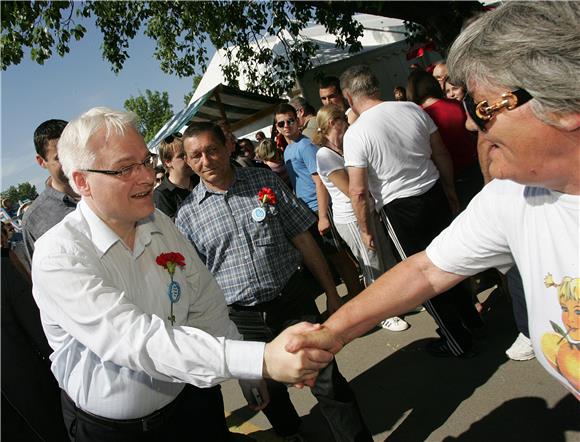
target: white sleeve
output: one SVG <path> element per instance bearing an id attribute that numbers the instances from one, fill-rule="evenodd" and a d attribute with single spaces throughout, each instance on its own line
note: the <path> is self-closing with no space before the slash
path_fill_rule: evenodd
<path id="1" fill-rule="evenodd" d="M 461 275 L 472 275 L 486 269 L 494 267 L 505 273 L 514 263 L 512 255 L 506 238 L 506 226 L 511 220 L 507 218 L 511 201 L 508 195 L 501 191 L 502 185 L 497 179 L 489 184 L 474 198 L 466 209 L 454 220 L 452 224 L 437 236 L 427 248 L 426 252 L 429 258 L 436 266 L 445 271 Z"/>
<path id="2" fill-rule="evenodd" d="M 361 122 L 357 121 L 355 125 L 348 129 L 344 136 L 344 155 L 345 167 L 349 167 L 368 168 L 368 156 L 365 151 L 364 135 L 359 129 Z"/>
<path id="3" fill-rule="evenodd" d="M 333 152 L 325 147 L 320 147 L 317 152 L 317 169 L 320 176 L 328 177 L 331 173 L 335 171 L 344 169 L 344 164 L 338 156 L 338 155 Z"/>
<path id="4" fill-rule="evenodd" d="M 38 243 L 33 259 L 33 294 L 42 314 L 44 327 L 59 327 L 63 332 L 51 330 L 51 345 L 56 342 L 63 346 L 67 344 L 58 340 L 67 340 L 72 337 L 86 347 L 104 362 L 111 362 L 134 371 L 143 372 L 155 379 L 163 381 L 185 382 L 201 387 L 208 387 L 230 378 L 260 378 L 262 374 L 264 343 L 228 340 L 225 336 L 214 336 L 200 329 L 187 326 L 171 326 L 158 316 L 146 313 L 128 300 L 123 291 L 111 285 L 105 275 L 107 274 L 93 250 L 74 241 L 62 242 L 57 252 L 49 242 L 41 239 Z M 199 285 L 201 289 L 209 287 L 206 280 Z M 227 332 L 235 335 L 234 329 Z"/>

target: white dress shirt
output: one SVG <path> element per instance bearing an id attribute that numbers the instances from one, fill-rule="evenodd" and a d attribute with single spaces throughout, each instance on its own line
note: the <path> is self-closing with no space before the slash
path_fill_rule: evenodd
<path id="1" fill-rule="evenodd" d="M 32 268 L 33 294 L 40 309 L 44 330 L 54 352 L 51 356 L 53 372 L 60 386 L 81 409 L 99 416 L 115 419 L 130 419 L 146 416 L 171 402 L 187 383 L 207 388 L 231 377 L 256 379 L 262 376 L 264 343 L 242 342 L 235 326 L 229 319 L 223 294 L 213 277 L 199 259 L 195 250 L 182 236 L 168 217 L 158 211 L 138 224 L 133 252 L 82 200 L 76 209 L 36 242 Z M 186 266 L 182 269 L 178 267 L 173 278 L 182 286 L 181 300 L 174 304 L 175 326 L 169 322 L 170 302 L 167 294 L 170 277 L 167 271 L 156 263 L 156 256 L 167 252 L 180 252 L 185 258 Z"/>

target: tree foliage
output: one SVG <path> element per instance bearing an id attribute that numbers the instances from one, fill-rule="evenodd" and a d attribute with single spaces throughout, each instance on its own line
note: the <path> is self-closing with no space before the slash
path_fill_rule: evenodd
<path id="1" fill-rule="evenodd" d="M 362 25 L 353 18 L 353 13 L 360 12 L 399 18 L 421 24 L 430 38 L 444 50 L 456 35 L 464 18 L 482 6 L 477 2 L 432 2 L 322 1 L 314 2 L 292 1 L 253 1 L 249 2 L 220 0 L 199 2 L 157 1 L 130 2 L 122 1 L 1 2 L 2 13 L 1 60 L 2 70 L 21 61 L 24 53 L 22 48 L 30 48 L 32 60 L 42 63 L 51 56 L 54 48 L 60 56 L 68 52 L 71 35 L 78 40 L 84 36 L 86 29 L 75 21 L 93 19 L 103 35 L 103 58 L 110 62 L 113 70 L 118 73 L 129 56 L 129 43 L 142 28 L 148 37 L 156 41 L 157 47 L 154 54 L 164 72 L 181 76 L 191 76 L 204 72 L 208 61 L 208 44 L 224 50 L 227 61 L 222 67 L 227 83 L 236 87 L 239 75 L 247 77 L 250 91 L 279 95 L 291 88 L 295 78 L 312 67 L 312 60 L 317 48 L 315 42 L 300 37 L 301 30 L 313 23 L 320 23 L 329 33 L 336 34 L 336 45 L 356 53 L 361 47 L 359 39 L 363 32 Z M 276 37 L 279 51 L 265 44 L 266 37 Z M 257 69 L 259 64 L 266 69 Z"/>
<path id="2" fill-rule="evenodd" d="M 169 96 L 167 92 L 152 91 L 147 89 L 144 94 L 134 97 L 132 96 L 124 102 L 125 109 L 135 113 L 137 117 L 137 125 L 140 132 L 143 136 L 146 142 L 151 140 L 173 114 L 172 106 L 169 101 Z"/>
<path id="3" fill-rule="evenodd" d="M 37 191 L 35 186 L 28 182 L 23 182 L 16 186 L 12 185 L 5 191 L 0 194 L 2 199 L 6 198 L 10 199 L 15 207 L 19 206 L 17 205 L 18 201 L 23 201 L 27 199 L 34 200 L 38 195 Z"/>

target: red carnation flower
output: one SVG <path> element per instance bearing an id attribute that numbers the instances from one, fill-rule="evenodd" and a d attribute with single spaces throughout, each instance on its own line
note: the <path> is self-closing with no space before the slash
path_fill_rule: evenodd
<path id="1" fill-rule="evenodd" d="M 259 192 L 258 194 L 258 198 L 261 204 L 269 204 L 274 205 L 277 203 L 277 199 L 275 194 L 271 188 L 267 187 L 263 187 Z"/>
<path id="2" fill-rule="evenodd" d="M 171 276 L 175 273 L 176 266 L 184 267 L 186 265 L 184 256 L 177 252 L 169 252 L 167 253 L 161 253 L 156 259 L 156 263 L 164 268 L 168 271 Z"/>

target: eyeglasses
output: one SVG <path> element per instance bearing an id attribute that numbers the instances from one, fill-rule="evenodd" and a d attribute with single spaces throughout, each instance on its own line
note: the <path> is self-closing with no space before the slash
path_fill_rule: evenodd
<path id="1" fill-rule="evenodd" d="M 473 98 L 469 93 L 466 93 L 463 102 L 466 111 L 477 126 L 482 132 L 486 131 L 486 123 L 492 119 L 498 111 L 504 108 L 508 110 L 512 110 L 528 102 L 533 98 L 528 92 L 523 89 L 519 89 L 502 94 L 501 99 L 490 106 L 488 101 L 484 100 L 476 103 Z"/>
<path id="2" fill-rule="evenodd" d="M 291 118 L 290 119 L 277 122 L 276 125 L 279 128 L 283 128 L 287 124 L 288 126 L 292 126 L 296 121 L 295 119 Z"/>
<path id="3" fill-rule="evenodd" d="M 128 179 L 132 176 L 139 170 L 141 166 L 149 170 L 153 171 L 157 164 L 158 154 L 150 154 L 141 162 L 132 164 L 124 167 L 117 170 L 108 170 L 88 169 L 84 169 L 81 171 L 87 172 L 98 173 L 115 176 L 124 179 Z"/>
<path id="4" fill-rule="evenodd" d="M 178 139 L 182 138 L 182 134 L 178 132 L 175 133 L 168 136 L 163 139 L 163 142 L 167 144 L 171 143 L 175 140 L 173 139 Z"/>

